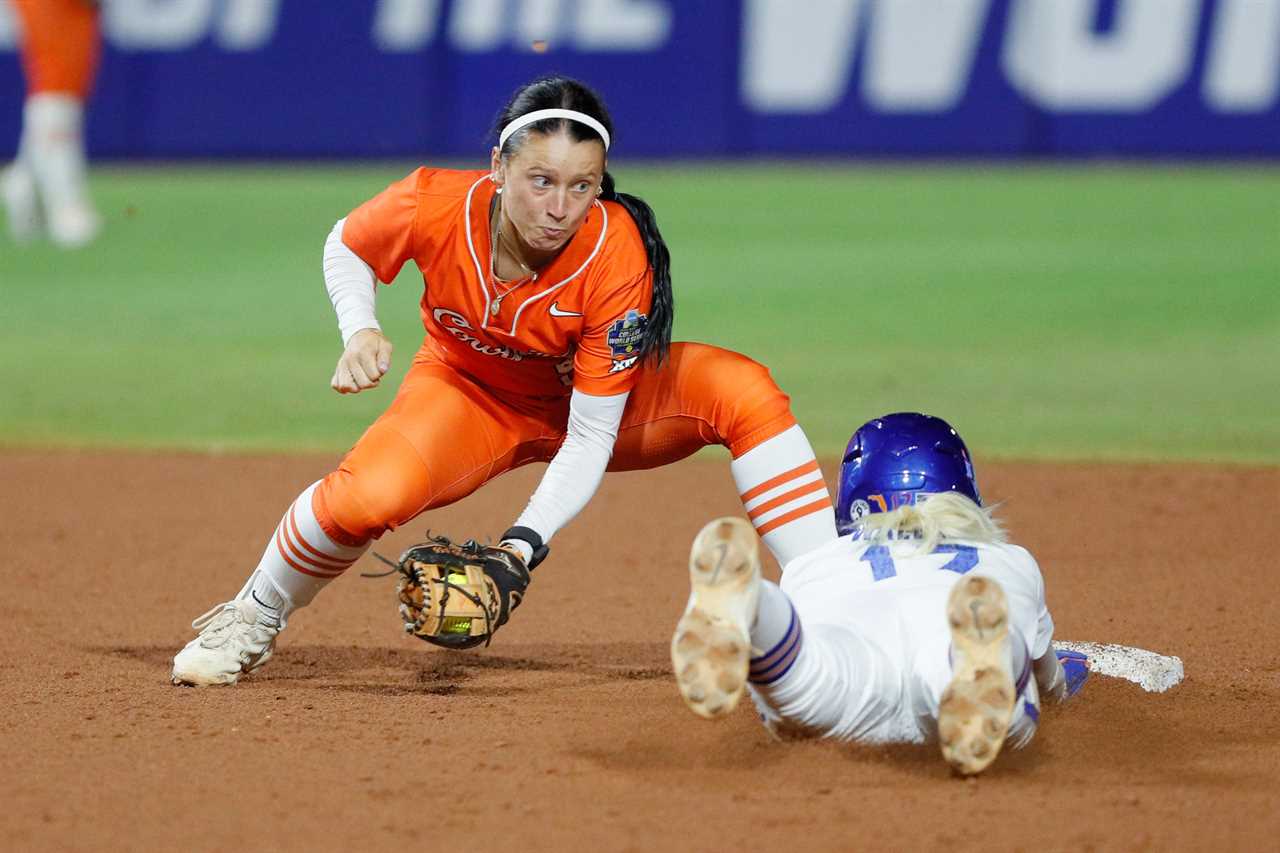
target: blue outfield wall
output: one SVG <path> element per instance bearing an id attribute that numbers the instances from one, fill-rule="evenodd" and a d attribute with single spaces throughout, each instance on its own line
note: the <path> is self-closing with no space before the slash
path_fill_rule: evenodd
<path id="1" fill-rule="evenodd" d="M 104 57 L 89 116 L 89 143 L 93 155 L 116 157 L 474 157 L 486 151 L 492 117 L 513 88 L 536 75 L 555 71 L 577 76 L 601 89 L 614 113 L 620 153 L 635 156 L 848 155 L 1121 156 L 1280 156 L 1280 0 L 103 0 Z M 16 52 L 17 26 L 5 0 L 0 0 L 0 155 L 15 150 L 24 93 Z"/>

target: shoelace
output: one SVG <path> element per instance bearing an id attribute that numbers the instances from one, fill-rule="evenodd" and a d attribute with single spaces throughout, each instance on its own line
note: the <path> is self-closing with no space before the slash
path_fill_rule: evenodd
<path id="1" fill-rule="evenodd" d="M 233 604 L 233 602 L 229 602 L 217 605 L 191 622 L 191 627 L 197 631 L 202 631 L 216 616 L 227 608 L 229 604 Z"/>
<path id="2" fill-rule="evenodd" d="M 233 629 L 242 624 L 249 629 L 260 627 L 269 629 L 274 632 L 279 630 L 279 625 L 263 620 L 259 611 L 251 602 L 244 600 L 236 600 L 215 606 L 192 622 L 192 628 L 201 634 L 201 645 L 207 648 L 215 648 L 225 643 L 233 633 Z"/>

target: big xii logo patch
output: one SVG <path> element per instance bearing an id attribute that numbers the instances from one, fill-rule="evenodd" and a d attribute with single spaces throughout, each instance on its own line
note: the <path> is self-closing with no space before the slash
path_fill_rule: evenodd
<path id="1" fill-rule="evenodd" d="M 640 347 L 647 324 L 647 316 L 632 308 L 624 317 L 617 319 L 607 332 L 607 342 L 610 348 L 614 362 L 609 373 L 615 373 L 632 367 L 638 360 Z"/>

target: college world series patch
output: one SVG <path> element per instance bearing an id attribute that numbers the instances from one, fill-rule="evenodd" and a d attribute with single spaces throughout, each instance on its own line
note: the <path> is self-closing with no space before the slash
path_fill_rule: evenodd
<path id="1" fill-rule="evenodd" d="M 614 362 L 611 373 L 629 368 L 636 363 L 647 322 L 647 316 L 632 308 L 625 316 L 615 321 L 609 329 L 606 337 Z"/>

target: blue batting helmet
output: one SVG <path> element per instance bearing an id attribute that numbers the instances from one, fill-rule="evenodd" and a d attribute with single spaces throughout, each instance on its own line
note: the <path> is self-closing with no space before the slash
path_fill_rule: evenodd
<path id="1" fill-rule="evenodd" d="M 914 504 L 919 495 L 955 491 L 982 505 L 969 452 L 957 432 L 942 419 L 918 413 L 894 413 L 872 420 L 860 427 L 850 439 L 842 463 L 837 499 L 837 528 L 842 535 L 850 532 L 857 520 L 868 513 L 890 511 L 903 505 Z"/>

